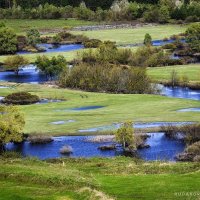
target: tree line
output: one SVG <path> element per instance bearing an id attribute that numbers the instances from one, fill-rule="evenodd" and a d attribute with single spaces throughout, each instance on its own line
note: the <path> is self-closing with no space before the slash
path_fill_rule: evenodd
<path id="1" fill-rule="evenodd" d="M 44 19 L 75 18 L 84 20 L 105 21 L 121 21 L 125 20 L 127 21 L 139 19 L 145 22 L 157 22 L 162 23 L 173 22 L 173 20 L 186 20 L 187 22 L 191 22 L 200 21 L 200 1 L 195 1 L 183 3 L 179 2 L 179 5 L 176 1 L 168 0 L 158 0 L 156 4 L 151 4 L 151 1 L 133 1 L 133 2 L 126 0 L 106 1 L 106 6 L 104 6 L 103 1 L 90 1 L 96 6 L 93 10 L 93 6 L 89 5 L 87 1 L 83 2 L 79 2 L 76 4 L 72 3 L 68 4 L 63 3 L 54 4 L 52 0 L 43 4 L 41 0 L 39 4 L 36 3 L 34 6 L 24 6 L 16 0 L 15 3 L 11 3 L 11 7 L 9 8 L 1 6 L 0 11 L 0 18 L 3 19 L 7 18 L 26 19 Z"/>
<path id="2" fill-rule="evenodd" d="M 51 4 L 57 6 L 65 6 L 69 5 L 75 7 L 79 6 L 82 1 L 83 0 L 1 0 L 0 3 L 0 7 L 3 8 L 11 8 L 14 6 L 20 6 L 23 8 L 34 8 L 39 6 L 40 5 L 45 5 L 46 3 Z M 112 5 L 113 1 L 114 0 L 85 0 L 84 2 L 86 3 L 87 7 L 88 7 L 93 10 L 94 10 L 99 7 L 104 8 L 102 9 L 107 9 Z M 136 2 L 141 3 L 149 3 L 154 4 L 158 3 L 158 0 L 136 0 L 135 1 Z"/>

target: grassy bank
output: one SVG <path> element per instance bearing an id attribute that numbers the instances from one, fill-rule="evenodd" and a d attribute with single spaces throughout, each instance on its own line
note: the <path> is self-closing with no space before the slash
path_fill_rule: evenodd
<path id="1" fill-rule="evenodd" d="M 40 105 L 36 105 L 20 106 L 25 115 L 26 124 L 25 131 L 27 133 L 45 133 L 53 135 L 73 134 L 74 133 L 81 129 L 85 129 L 105 125 L 109 125 L 115 122 L 120 122 L 128 120 L 132 120 L 135 122 L 167 121 L 200 121 L 200 113 L 185 112 L 177 112 L 178 109 L 193 107 L 200 107 L 200 102 L 198 101 L 187 100 L 170 98 L 156 95 L 134 95 L 93 93 L 64 89 L 52 88 L 52 87 L 40 85 L 27 85 L 23 84 L 7 89 L 0 89 L 0 96 L 4 96 L 10 93 L 20 91 L 28 91 L 38 95 L 42 98 L 63 99 L 66 101 L 56 103 L 52 103 Z M 106 106 L 103 108 L 94 110 L 80 111 L 69 111 L 70 108 L 82 107 L 83 106 Z M 51 122 L 62 121 L 75 120 L 75 122 L 61 125 L 56 125 L 50 124 Z"/>
<path id="2" fill-rule="evenodd" d="M 17 34 L 25 34 L 25 32 L 29 29 L 34 28 L 39 30 L 42 32 L 46 33 L 50 32 L 50 33 L 55 30 L 58 29 L 62 30 L 63 28 L 68 26 L 71 27 L 81 26 L 88 25 L 95 25 L 96 23 L 97 22 L 86 21 L 74 19 L 66 19 L 68 20 L 62 19 L 49 19 L 51 20 L 43 19 L 6 19 L 2 20 L 1 18 L 0 23 L 2 22 L 5 23 L 6 26 L 11 28 L 14 29 Z"/>
<path id="3" fill-rule="evenodd" d="M 64 56 L 67 61 L 71 61 L 75 58 L 77 57 L 77 53 L 81 51 L 82 50 L 76 50 L 74 51 L 67 52 L 47 53 L 38 53 L 24 54 L 23 57 L 28 59 L 29 64 L 30 63 L 35 62 L 35 60 L 36 60 L 38 56 L 40 56 L 44 55 L 50 58 L 54 56 L 56 56 L 60 55 Z M 4 63 L 4 61 L 11 55 L 7 55 L 3 56 L 0 56 L 0 63 Z"/>
<path id="4" fill-rule="evenodd" d="M 171 78 L 171 74 L 173 70 L 175 70 L 180 78 L 184 76 L 188 77 L 189 81 L 194 82 L 200 82 L 200 64 L 191 64 L 187 65 L 174 66 L 164 67 L 160 67 L 148 68 L 148 73 L 152 80 L 155 81 L 159 82 L 162 81 L 169 81 Z"/>
<path id="5" fill-rule="evenodd" d="M 119 157 L 107 159 L 103 158 L 83 159 L 74 159 L 54 160 L 54 162 L 46 162 L 33 159 L 16 159 L 8 158 L 6 159 L 0 158 L 0 200 L 8 199 L 13 200 L 20 199 L 36 199 L 45 200 L 49 199 L 54 200 L 95 200 L 99 199 L 110 200 L 132 200 L 140 199 L 144 200 L 167 199 L 179 200 L 186 199 L 194 200 L 199 197 L 194 195 L 199 191 L 200 172 L 199 174 L 200 164 L 198 163 L 168 163 L 152 162 L 148 163 L 135 161 L 130 158 Z M 190 192 L 194 194 L 188 197 L 187 194 L 178 195 L 176 194 L 181 192 L 184 193 Z M 100 194 L 100 198 L 96 197 Z"/>
<path id="6" fill-rule="evenodd" d="M 114 41 L 118 44 L 127 44 L 142 43 L 144 39 L 145 34 L 148 33 L 151 35 L 153 40 L 162 39 L 166 37 L 169 37 L 174 34 L 178 34 L 183 32 L 186 30 L 187 26 L 173 25 L 159 25 L 157 26 L 153 26 L 141 27 L 130 29 L 119 29 L 105 30 L 85 31 L 74 31 L 71 33 L 78 34 L 82 34 L 89 37 L 90 38 L 94 38 L 99 39 L 103 41 L 108 40 Z"/>

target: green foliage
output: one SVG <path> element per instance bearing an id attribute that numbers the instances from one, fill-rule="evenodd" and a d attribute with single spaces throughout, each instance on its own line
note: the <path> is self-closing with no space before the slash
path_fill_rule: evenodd
<path id="1" fill-rule="evenodd" d="M 39 42 L 40 44 L 40 34 L 38 30 L 36 29 L 32 29 L 28 30 L 26 34 L 27 38 L 27 43 L 32 46 L 36 46 Z"/>
<path id="2" fill-rule="evenodd" d="M 12 54 L 16 52 L 17 50 L 17 37 L 13 30 L 3 26 L 1 27 L 0 28 L 0 54 Z"/>
<path id="3" fill-rule="evenodd" d="M 135 141 L 134 132 L 133 123 L 131 122 L 127 122 L 123 123 L 121 127 L 115 132 L 115 135 L 116 141 L 120 143 L 121 145 L 122 143 L 123 149 L 124 149 L 128 148 L 127 147 L 131 149 L 135 149 L 136 148 Z"/>
<path id="4" fill-rule="evenodd" d="M 173 87 L 178 85 L 180 80 L 179 81 L 179 77 L 177 71 L 173 69 L 171 73 L 171 78 L 170 82 Z"/>
<path id="5" fill-rule="evenodd" d="M 152 45 L 152 38 L 150 34 L 147 33 L 145 34 L 144 43 L 147 47 L 148 46 Z"/>
<path id="6" fill-rule="evenodd" d="M 83 43 L 85 48 L 96 48 L 100 47 L 100 46 L 102 43 L 102 41 L 97 39 L 91 39 L 87 41 L 86 41 Z"/>
<path id="7" fill-rule="evenodd" d="M 89 64 L 85 63 L 81 63 L 76 65 L 69 69 L 65 69 L 62 73 L 59 80 L 59 84 L 63 87 L 86 90 L 87 91 L 100 92 L 123 93 L 140 93 L 138 94 L 147 93 L 152 93 L 154 92 L 152 88 L 149 80 L 146 74 L 146 69 L 144 68 L 133 67 L 128 68 L 120 66 L 107 64 L 97 63 Z"/>
<path id="8" fill-rule="evenodd" d="M 57 78 L 63 70 L 64 69 L 66 68 L 67 64 L 65 58 L 62 56 L 60 56 L 49 58 L 45 56 L 39 56 L 36 61 L 35 64 L 36 64 L 38 69 L 46 75 L 47 79 L 51 79 L 52 80 L 53 78 Z"/>
<path id="9" fill-rule="evenodd" d="M 158 21 L 161 23 L 167 23 L 168 22 L 170 18 L 170 14 L 169 9 L 167 6 L 162 6 L 159 10 L 159 14 L 158 12 L 159 16 Z"/>
<path id="10" fill-rule="evenodd" d="M 18 76 L 19 72 L 20 68 L 21 68 L 27 64 L 28 64 L 28 60 L 22 56 L 18 55 L 14 55 L 16 56 L 11 56 L 6 59 L 4 63 L 4 66 L 5 70 L 13 70 Z"/>
<path id="11" fill-rule="evenodd" d="M 22 105 L 26 105 L 36 103 L 40 101 L 39 97 L 37 95 L 33 95 L 27 92 L 18 92 L 10 94 L 3 99 L 2 102 L 6 104 Z"/>
<path id="12" fill-rule="evenodd" d="M 186 40 L 189 45 L 194 52 L 197 53 L 195 52 L 200 52 L 200 23 L 195 23 L 197 24 L 193 24 L 189 27 L 188 28 L 186 31 Z"/>
<path id="13" fill-rule="evenodd" d="M 2 106 L 1 104 L 0 109 L 0 146 L 2 150 L 4 146 L 4 145 L 9 142 L 21 142 L 23 138 L 22 130 L 23 130 L 25 123 L 23 115 L 20 113 L 17 107 L 6 106 Z"/>

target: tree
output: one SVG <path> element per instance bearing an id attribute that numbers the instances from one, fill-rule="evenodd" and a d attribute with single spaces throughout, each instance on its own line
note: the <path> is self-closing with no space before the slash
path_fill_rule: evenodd
<path id="1" fill-rule="evenodd" d="M 16 52 L 17 50 L 17 37 L 13 30 L 6 27 L 5 28 L 3 24 L 1 24 L 0 29 L 0 54 L 12 54 Z"/>
<path id="2" fill-rule="evenodd" d="M 35 64 L 36 64 L 38 69 L 46 75 L 47 79 L 51 79 L 51 80 L 56 77 L 58 77 L 63 70 L 65 67 L 66 69 L 66 61 L 64 57 L 59 55 L 60 56 L 55 57 L 55 56 L 50 59 L 48 57 L 44 56 L 39 56 L 36 61 Z"/>
<path id="3" fill-rule="evenodd" d="M 27 36 L 27 43 L 30 45 L 35 47 L 39 42 L 40 44 L 40 34 L 38 30 L 36 29 L 32 29 L 28 30 L 26 34 Z"/>
<path id="4" fill-rule="evenodd" d="M 24 127 L 25 124 L 24 117 L 19 111 L 17 107 L 7 106 L 0 106 L 0 151 L 4 150 L 5 144 L 9 142 L 21 142 L 23 139 L 23 135 L 22 131 Z"/>
<path id="5" fill-rule="evenodd" d="M 145 36 L 144 40 L 144 44 L 147 46 L 151 46 L 152 44 L 152 38 L 150 34 L 148 33 L 146 33 Z"/>
<path id="6" fill-rule="evenodd" d="M 198 23 L 194 24 L 192 24 L 186 31 L 186 41 L 189 45 L 190 47 L 194 52 L 195 53 L 199 53 L 200 51 L 200 24 Z"/>
<path id="7" fill-rule="evenodd" d="M 133 123 L 131 122 L 125 122 L 115 133 L 116 141 L 122 144 L 124 150 L 125 149 L 128 147 L 130 149 L 135 149 L 136 147 L 134 139 L 135 139 L 134 136 L 134 132 Z"/>
<path id="8" fill-rule="evenodd" d="M 158 21 L 161 23 L 167 23 L 170 18 L 169 8 L 166 6 L 161 6 L 160 10 L 159 8 L 159 12 Z"/>
<path id="9" fill-rule="evenodd" d="M 7 70 L 13 70 L 17 76 L 19 73 L 20 68 L 21 68 L 28 64 L 28 60 L 22 56 L 18 55 L 16 55 L 14 56 L 9 57 L 5 60 L 4 64 L 4 68 Z"/>

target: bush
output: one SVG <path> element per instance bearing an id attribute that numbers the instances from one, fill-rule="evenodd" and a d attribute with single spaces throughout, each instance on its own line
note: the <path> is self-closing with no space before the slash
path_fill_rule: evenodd
<path id="1" fill-rule="evenodd" d="M 200 155 L 200 142 L 195 142 L 197 143 L 194 143 L 186 148 L 186 152 L 193 154 L 196 156 L 196 155 Z"/>
<path id="2" fill-rule="evenodd" d="M 100 92 L 123 93 L 140 93 L 138 94 L 147 93 L 152 93 L 154 92 L 151 86 L 150 81 L 147 76 L 145 68 L 133 67 L 124 67 L 112 64 L 112 65 L 108 64 L 94 63 L 95 64 L 81 63 L 72 67 L 74 68 L 64 70 L 59 79 L 59 83 L 61 87 L 67 87 L 76 89 L 80 89 L 93 92 Z"/>
<path id="3" fill-rule="evenodd" d="M 60 150 L 60 153 L 63 154 L 69 154 L 73 152 L 73 150 L 71 146 L 65 145 L 67 146 L 63 146 Z"/>
<path id="4" fill-rule="evenodd" d="M 28 141 L 32 144 L 44 144 L 49 143 L 53 141 L 53 138 L 50 136 L 39 135 L 36 135 L 28 137 Z"/>
<path id="5" fill-rule="evenodd" d="M 17 50 L 17 37 L 13 30 L 6 27 L 0 27 L 0 54 L 14 54 Z"/>
<path id="6" fill-rule="evenodd" d="M 35 95 L 33 95 L 27 92 L 16 92 L 18 93 L 14 93 L 10 94 L 3 99 L 2 102 L 6 104 L 22 105 L 26 105 L 36 103 L 40 101 L 39 97 Z"/>
<path id="7" fill-rule="evenodd" d="M 83 44 L 85 48 L 96 48 L 100 47 L 100 46 L 102 43 L 102 41 L 97 39 L 91 39 L 89 40 L 84 42 Z"/>

